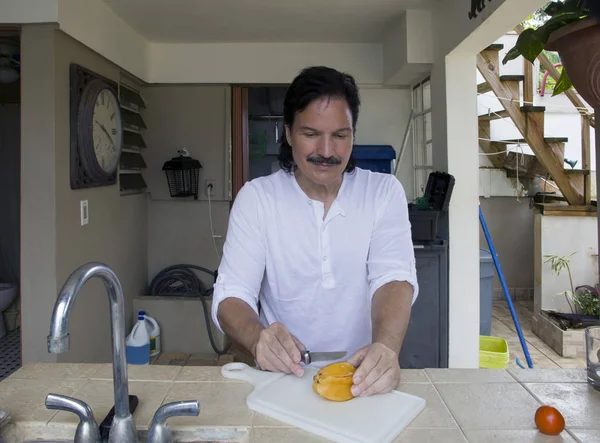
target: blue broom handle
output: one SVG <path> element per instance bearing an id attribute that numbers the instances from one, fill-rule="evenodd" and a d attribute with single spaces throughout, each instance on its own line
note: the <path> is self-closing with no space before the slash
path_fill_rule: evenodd
<path id="1" fill-rule="evenodd" d="M 528 364 L 529 368 L 533 368 L 533 364 L 528 349 L 527 344 L 524 338 L 518 318 L 515 311 L 514 306 L 508 292 L 508 290 L 496 253 L 495 249 L 484 218 L 481 206 L 479 206 L 479 216 L 480 220 L 488 245 L 504 294 L 510 310 L 513 321 L 517 330 L 520 342 Z"/>

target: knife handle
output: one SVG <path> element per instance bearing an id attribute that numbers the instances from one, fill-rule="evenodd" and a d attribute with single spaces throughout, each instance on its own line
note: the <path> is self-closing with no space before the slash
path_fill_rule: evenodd
<path id="1" fill-rule="evenodd" d="M 303 362 L 305 364 L 309 365 L 312 361 L 310 353 L 310 351 L 306 350 L 302 351 L 300 351 L 301 353 L 301 362 Z"/>

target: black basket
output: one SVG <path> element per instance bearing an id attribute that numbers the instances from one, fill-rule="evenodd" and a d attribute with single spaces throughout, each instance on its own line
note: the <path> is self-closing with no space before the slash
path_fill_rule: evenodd
<path id="1" fill-rule="evenodd" d="M 202 166 L 199 161 L 188 156 L 180 155 L 179 157 L 175 157 L 165 163 L 161 169 L 165 171 L 171 197 L 189 197 L 193 196 L 196 201 L 198 199 L 199 181 L 199 171 Z"/>
<path id="2" fill-rule="evenodd" d="M 438 211 L 447 211 L 455 182 L 455 178 L 451 175 L 444 172 L 437 171 L 430 173 L 425 191 L 425 196 L 427 199 L 429 204 L 429 208 Z"/>

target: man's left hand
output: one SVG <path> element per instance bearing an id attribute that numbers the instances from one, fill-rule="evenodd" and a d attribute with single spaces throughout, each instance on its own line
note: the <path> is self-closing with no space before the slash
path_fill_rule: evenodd
<path id="1" fill-rule="evenodd" d="M 354 396 L 366 396 L 386 393 L 396 389 L 400 380 L 400 368 L 398 358 L 398 354 L 383 344 L 377 342 L 361 348 L 346 361 L 357 368 L 353 378 L 354 385 L 352 386 L 351 391 Z"/>

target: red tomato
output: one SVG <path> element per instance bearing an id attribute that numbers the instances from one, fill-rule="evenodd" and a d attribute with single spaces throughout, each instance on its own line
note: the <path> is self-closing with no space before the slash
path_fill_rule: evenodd
<path id="1" fill-rule="evenodd" d="M 558 435 L 565 429 L 565 420 L 561 413 L 556 408 L 545 405 L 537 409 L 535 416 L 535 423 L 540 432 L 549 435 Z"/>

